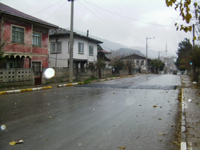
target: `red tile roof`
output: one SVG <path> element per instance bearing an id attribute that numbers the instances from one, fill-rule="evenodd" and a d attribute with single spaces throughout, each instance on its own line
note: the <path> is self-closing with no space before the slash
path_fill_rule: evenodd
<path id="1" fill-rule="evenodd" d="M 0 15 L 6 14 L 7 15 L 13 16 L 27 20 L 37 23 L 48 26 L 50 28 L 57 28 L 59 27 L 55 25 L 42 20 L 35 17 L 29 15 L 17 10 L 2 3 L 0 3 Z"/>

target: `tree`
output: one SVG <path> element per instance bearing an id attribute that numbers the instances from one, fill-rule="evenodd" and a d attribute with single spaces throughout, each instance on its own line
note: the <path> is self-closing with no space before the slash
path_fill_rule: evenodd
<path id="1" fill-rule="evenodd" d="M 180 16 L 181 16 L 183 21 L 185 21 L 188 25 L 186 26 L 182 25 L 184 24 L 179 25 L 176 23 L 175 22 L 175 26 L 177 26 L 176 30 L 184 30 L 185 32 L 190 31 L 192 31 L 192 25 L 189 25 L 189 24 L 192 19 L 197 20 L 195 21 L 200 22 L 200 18 L 199 13 L 200 7 L 198 3 L 199 2 L 193 2 L 190 0 L 180 0 L 182 1 L 176 0 L 165 0 L 166 2 L 167 7 L 174 7 L 176 11 L 178 8 L 180 12 Z M 193 40 L 197 39 L 195 38 L 195 36 Z"/>
<path id="2" fill-rule="evenodd" d="M 123 69 L 125 66 L 125 64 L 123 60 L 119 58 L 121 57 L 117 56 L 116 57 L 112 59 L 111 64 L 114 68 L 116 73 L 120 73 L 118 72 Z"/>
<path id="3" fill-rule="evenodd" d="M 4 53 L 3 48 L 5 44 L 5 42 L 3 42 L 0 46 L 0 63 L 2 63 L 2 61 L 3 61 L 5 57 L 4 58 Z"/>
<path id="4" fill-rule="evenodd" d="M 152 61 L 151 59 L 151 65 L 154 69 L 153 68 L 154 72 L 155 72 L 159 73 L 156 71 L 160 70 L 163 70 L 165 65 L 161 60 L 157 59 L 153 59 Z"/>
<path id="5" fill-rule="evenodd" d="M 193 64 L 194 66 L 200 68 L 200 47 L 196 45 L 195 46 L 191 52 L 190 53 L 190 60 Z"/>
<path id="6" fill-rule="evenodd" d="M 191 58 L 190 54 L 192 50 L 192 44 L 191 44 L 189 39 L 185 38 L 184 41 L 181 41 L 178 46 L 179 46 L 177 51 L 177 55 L 178 57 L 175 63 L 175 65 L 176 65 L 178 69 L 183 71 L 190 68 L 190 64 Z"/>

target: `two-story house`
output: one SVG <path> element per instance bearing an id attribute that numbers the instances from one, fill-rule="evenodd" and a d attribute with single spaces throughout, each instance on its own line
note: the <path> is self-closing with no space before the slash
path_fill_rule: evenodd
<path id="1" fill-rule="evenodd" d="M 54 29 L 59 27 L 52 24 L 24 13 L 20 11 L 6 5 L 0 3 L 0 43 L 6 42 L 3 48 L 5 58 L 6 58 L 4 62 L 0 65 L 0 68 L 33 68 L 34 72 L 35 72 L 35 76 L 40 75 L 42 67 L 48 67 L 48 59 L 49 37 L 49 29 L 54 28 Z"/>
<path id="2" fill-rule="evenodd" d="M 60 29 L 51 29 L 49 35 L 50 35 L 49 39 L 50 43 L 49 64 L 50 67 L 69 67 L 70 51 L 70 31 L 62 28 L 58 28 Z M 75 32 L 72 34 L 74 35 L 73 48 L 73 57 L 74 69 L 76 69 L 76 71 L 84 70 L 84 66 L 85 67 L 90 64 L 88 63 L 93 63 L 97 61 L 97 54 L 98 50 L 97 49 L 97 45 L 102 43 L 104 43 L 100 41 L 90 37 L 87 35 L 82 35 Z"/>
<path id="3" fill-rule="evenodd" d="M 142 73 L 145 73 L 146 71 L 146 57 L 135 54 L 133 54 L 120 58 L 124 60 L 124 61 L 128 60 L 129 61 L 133 61 L 135 71 Z M 151 66 L 150 67 L 151 62 L 151 59 L 148 58 L 147 60 L 148 62 L 148 69 L 150 72 Z"/>

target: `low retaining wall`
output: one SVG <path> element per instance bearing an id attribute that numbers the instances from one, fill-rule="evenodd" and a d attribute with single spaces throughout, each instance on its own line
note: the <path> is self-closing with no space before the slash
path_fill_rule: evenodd
<path id="1" fill-rule="evenodd" d="M 33 85 L 34 85 L 34 74 L 32 70 L 32 68 L 13 68 L 9 69 L 0 69 L 0 87 L 5 87 L 16 86 Z"/>

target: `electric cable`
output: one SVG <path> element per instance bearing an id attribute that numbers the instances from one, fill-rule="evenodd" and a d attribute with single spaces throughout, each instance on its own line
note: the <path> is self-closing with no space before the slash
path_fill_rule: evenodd
<path id="1" fill-rule="evenodd" d="M 32 14 L 33 15 L 37 14 L 46 10 L 54 6 L 62 1 L 63 0 L 60 0 L 60 1 L 44 9 Z"/>
<path id="2" fill-rule="evenodd" d="M 103 8 L 100 7 L 92 3 L 86 1 L 88 4 L 93 5 L 96 7 L 97 7 L 103 10 L 116 15 L 127 19 L 139 22 L 143 23 L 148 24 L 159 26 L 173 27 L 175 26 L 164 25 L 151 23 L 146 22 L 137 20 L 132 18 L 121 15 L 114 12 L 112 12 Z"/>

